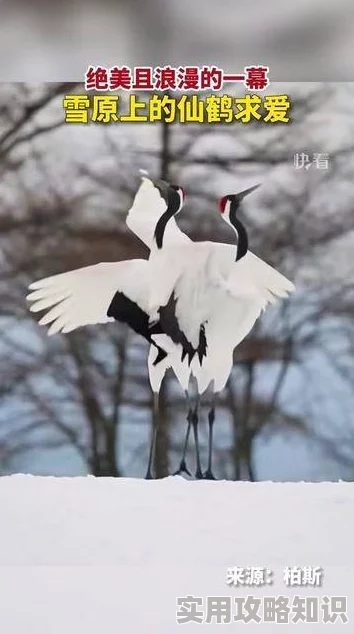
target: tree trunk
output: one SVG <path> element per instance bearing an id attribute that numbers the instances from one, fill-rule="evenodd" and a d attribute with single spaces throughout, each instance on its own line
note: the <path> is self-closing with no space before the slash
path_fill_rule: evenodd
<path id="1" fill-rule="evenodd" d="M 245 429 L 240 435 L 238 439 L 237 448 L 237 462 L 239 466 L 239 478 L 237 479 L 244 480 L 255 481 L 255 475 L 253 465 L 252 455 L 253 449 L 253 441 L 255 437 L 255 431 Z"/>
<path id="2" fill-rule="evenodd" d="M 161 128 L 161 145 L 160 168 L 160 178 L 164 180 L 168 180 L 169 175 L 170 159 L 170 139 L 171 133 L 170 124 L 166 124 L 163 120 Z"/>
<path id="3" fill-rule="evenodd" d="M 227 384 L 228 402 L 233 422 L 233 437 L 232 452 L 234 468 L 234 480 L 244 480 L 255 481 L 255 477 L 252 459 L 252 449 L 255 432 L 249 425 L 251 409 L 252 389 L 254 377 L 254 364 L 252 360 L 248 366 L 248 376 L 244 400 L 243 407 L 237 409 L 236 398 L 236 391 L 231 376 Z"/>
<path id="4" fill-rule="evenodd" d="M 93 476 L 100 477 L 113 477 L 115 478 L 120 476 L 116 466 L 115 461 L 110 460 L 106 452 L 105 454 L 99 456 L 92 464 L 91 472 Z"/>
<path id="5" fill-rule="evenodd" d="M 239 430 L 239 423 L 237 413 L 236 391 L 233 382 L 232 374 L 227 383 L 227 397 L 228 405 L 232 418 L 232 448 L 231 453 L 232 457 L 232 461 L 234 468 L 234 480 L 239 481 L 241 478 L 241 472 L 238 452 Z"/>
<path id="6" fill-rule="evenodd" d="M 154 418 L 156 413 L 152 413 L 152 425 L 157 424 L 157 433 L 154 462 L 156 478 L 162 478 L 169 475 L 169 425 L 167 405 L 167 378 L 165 378 L 160 388 L 159 401 L 159 411 L 157 415 L 157 422 Z M 170 154 L 170 125 L 162 121 L 161 132 L 161 145 L 160 168 L 160 178 L 167 181 L 169 176 Z"/>
<path id="7" fill-rule="evenodd" d="M 117 425 L 115 425 L 110 427 L 106 432 L 106 449 L 105 453 L 107 474 L 112 477 L 120 477 L 121 475 L 118 467 L 117 460 Z"/>
<path id="8" fill-rule="evenodd" d="M 157 416 L 157 424 L 158 428 L 156 441 L 155 458 L 155 472 L 156 478 L 161 478 L 169 476 L 169 461 L 168 457 L 169 451 L 169 425 L 167 403 L 167 393 L 166 378 L 162 384 L 160 391 L 159 406 L 159 410 Z"/>
<path id="9" fill-rule="evenodd" d="M 117 371 L 117 378 L 115 388 L 115 399 L 112 416 L 111 420 L 108 420 L 105 426 L 105 460 L 107 475 L 114 477 L 120 477 L 121 475 L 118 464 L 117 451 L 117 447 L 118 433 L 120 421 L 120 408 L 122 400 L 126 369 L 127 357 L 127 330 L 126 328 L 124 334 L 118 343 L 117 351 L 119 361 Z"/>

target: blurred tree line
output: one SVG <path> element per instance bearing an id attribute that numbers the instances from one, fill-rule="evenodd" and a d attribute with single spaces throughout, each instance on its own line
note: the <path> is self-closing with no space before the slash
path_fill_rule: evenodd
<path id="1" fill-rule="evenodd" d="M 2 178 L 0 193 L 0 466 L 2 473 L 13 472 L 23 456 L 35 451 L 75 450 L 88 474 L 119 477 L 129 472 L 129 463 L 134 461 L 143 476 L 152 426 L 152 397 L 148 381 L 145 343 L 118 323 L 84 328 L 69 334 L 47 338 L 46 329 L 37 325 L 39 315 L 30 315 L 25 300 L 28 284 L 43 277 L 94 263 L 149 256 L 147 248 L 125 227 L 125 216 L 139 184 L 138 168 L 145 167 L 155 176 L 171 180 L 187 188 L 188 198 L 178 223 L 194 240 L 213 239 L 227 242 L 233 239 L 217 216 L 215 204 L 218 197 L 261 181 L 264 185 L 243 210 L 243 219 L 250 233 L 250 249 L 296 283 L 297 293 L 265 314 L 235 353 L 235 366 L 218 407 L 215 434 L 215 471 L 220 478 L 257 480 L 256 441 L 282 431 L 292 441 L 294 432 L 313 441 L 329 459 L 338 462 L 343 479 L 354 475 L 353 428 L 350 422 L 353 379 L 353 327 L 354 297 L 348 257 L 353 241 L 354 220 L 350 172 L 354 156 L 354 148 L 344 142 L 331 152 L 329 170 L 295 170 L 293 159 L 295 152 L 326 152 L 311 131 L 329 87 L 317 86 L 293 96 L 292 125 L 263 128 L 253 126 L 153 125 L 148 143 L 140 144 L 139 135 L 119 137 L 104 125 L 91 136 L 93 145 L 98 133 L 105 150 L 94 149 L 100 160 L 86 160 L 75 153 L 75 139 L 65 147 L 72 128 L 64 124 L 60 101 L 65 94 L 81 91 L 71 84 L 9 85 L 0 86 L 0 166 Z M 161 389 L 159 430 L 155 465 L 157 477 L 165 477 L 177 466 L 186 428 L 184 397 L 172 374 L 168 374 Z M 129 455 L 121 450 L 128 430 L 135 446 Z M 191 442 L 188 464 L 194 460 L 194 448 Z M 58 157 L 49 159 L 53 148 L 58 149 Z M 206 435 L 201 434 L 206 452 Z"/>

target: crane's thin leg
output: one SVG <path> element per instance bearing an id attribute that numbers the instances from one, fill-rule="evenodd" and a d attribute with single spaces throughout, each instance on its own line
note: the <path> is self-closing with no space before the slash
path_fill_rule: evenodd
<path id="1" fill-rule="evenodd" d="M 195 407 L 192 413 L 192 422 L 194 434 L 196 451 L 196 471 L 195 475 L 196 479 L 203 479 L 203 475 L 201 467 L 200 454 L 199 446 L 198 431 L 198 412 L 200 397 L 198 394 L 196 401 Z"/>
<path id="2" fill-rule="evenodd" d="M 150 446 L 149 457 L 147 471 L 144 479 L 153 479 L 152 470 L 153 458 L 154 458 L 156 442 L 158 427 L 159 405 L 159 398 L 158 393 L 154 392 L 153 397 L 153 429 L 151 441 Z"/>
<path id="3" fill-rule="evenodd" d="M 188 444 L 189 437 L 192 424 L 192 418 L 193 414 L 190 402 L 189 394 L 186 389 L 185 393 L 188 409 L 187 420 L 188 424 L 187 429 L 184 445 L 182 458 L 178 470 L 172 475 L 178 475 L 182 473 L 186 473 L 187 475 L 192 476 L 186 465 L 186 456 Z"/>
<path id="4" fill-rule="evenodd" d="M 208 457 L 208 467 L 203 476 L 205 479 L 214 480 L 216 479 L 212 471 L 212 461 L 213 439 L 213 428 L 215 417 L 215 409 L 216 397 L 214 392 L 213 394 L 211 408 L 208 415 L 209 429 L 209 434 Z"/>

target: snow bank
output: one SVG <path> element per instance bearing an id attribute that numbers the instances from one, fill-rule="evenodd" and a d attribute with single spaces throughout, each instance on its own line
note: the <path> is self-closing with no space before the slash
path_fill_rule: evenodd
<path id="1" fill-rule="evenodd" d="M 354 486 L 349 483 L 285 483 L 193 482 L 175 476 L 157 482 L 133 479 L 59 478 L 18 475 L 0 479 L 1 536 L 0 545 L 0 591 L 1 595 L 0 631 L 9 634 L 75 634 L 128 632 L 159 634 L 195 629 L 201 625 L 194 622 L 182 625 L 176 623 L 176 598 L 188 595 L 205 598 L 209 596 L 255 596 L 332 595 L 348 597 L 348 618 L 354 622 L 354 593 L 352 580 L 354 575 Z M 226 584 L 227 569 L 234 566 L 263 566 L 273 571 L 274 584 L 262 588 L 231 587 Z M 287 588 L 282 578 L 285 566 L 321 566 L 324 570 L 323 588 Z M 274 632 L 274 623 L 248 623 L 247 632 Z M 290 624 L 294 631 L 321 632 L 325 624 Z M 343 624 L 337 623 L 328 626 L 331 632 L 343 631 Z M 232 623 L 224 627 L 245 629 L 245 623 Z M 220 625 L 202 623 L 211 633 Z"/>

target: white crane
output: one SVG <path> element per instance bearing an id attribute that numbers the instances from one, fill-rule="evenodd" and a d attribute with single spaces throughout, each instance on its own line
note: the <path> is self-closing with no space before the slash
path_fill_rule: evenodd
<path id="1" fill-rule="evenodd" d="M 101 263 L 45 278 L 33 283 L 28 288 L 32 291 L 26 298 L 31 304 L 30 308 L 32 312 L 46 311 L 38 324 L 43 325 L 51 324 L 48 330 L 48 335 L 53 335 L 60 332 L 65 334 L 85 325 L 110 322 L 115 320 L 127 324 L 151 344 L 148 359 L 149 377 L 154 396 L 154 420 L 157 421 L 158 396 L 162 380 L 167 369 L 172 366 L 175 358 L 177 364 L 176 373 L 182 387 L 187 394 L 190 371 L 187 365 L 180 362 L 174 354 L 177 348 L 166 336 L 166 341 L 170 344 L 171 354 L 155 342 L 152 335 L 164 332 L 159 321 L 151 327 L 149 309 L 150 300 L 149 296 L 153 281 L 148 260 L 133 259 L 126 261 Z M 144 211 L 155 215 L 160 223 L 160 230 L 163 222 L 166 229 L 161 237 L 168 243 L 178 230 L 173 217 L 183 206 L 184 194 L 182 189 L 168 184 L 162 181 L 154 181 L 144 176 L 128 215 L 140 217 Z M 157 430 L 155 426 L 152 437 L 146 478 L 150 477 Z M 142 222 L 141 229 L 145 236 L 150 235 L 151 227 Z"/>
<path id="2" fill-rule="evenodd" d="M 237 238 L 236 246 L 212 242 L 194 243 L 179 231 L 172 218 L 169 223 L 172 238 L 167 248 L 161 249 L 161 237 L 158 230 L 159 224 L 155 215 L 151 221 L 150 232 L 145 231 L 149 221 L 145 215 L 143 226 L 138 223 L 144 220 L 132 211 L 127 216 L 127 224 L 151 249 L 150 261 L 154 271 L 154 285 L 150 295 L 149 313 L 161 325 L 165 334 L 154 335 L 153 339 L 171 353 L 169 358 L 174 358 L 173 369 L 178 376 L 178 353 L 185 369 L 184 357 L 188 356 L 190 371 L 197 379 L 198 393 L 195 407 L 188 419 L 188 428 L 179 472 L 186 471 L 185 457 L 190 428 L 193 424 L 197 459 L 196 477 L 214 479 L 212 471 L 212 446 L 216 395 L 224 388 L 233 366 L 233 350 L 251 330 L 262 311 L 279 298 L 284 298 L 295 289 L 290 281 L 248 250 L 247 232 L 237 217 L 237 211 L 244 197 L 256 189 L 258 185 L 240 193 L 222 197 L 220 204 L 221 217 L 235 230 Z M 211 383 L 213 390 L 213 402 L 208 416 L 209 424 L 209 446 L 208 467 L 203 476 L 200 460 L 198 438 L 198 410 L 200 397 Z M 151 228 L 156 226 L 155 233 Z"/>

